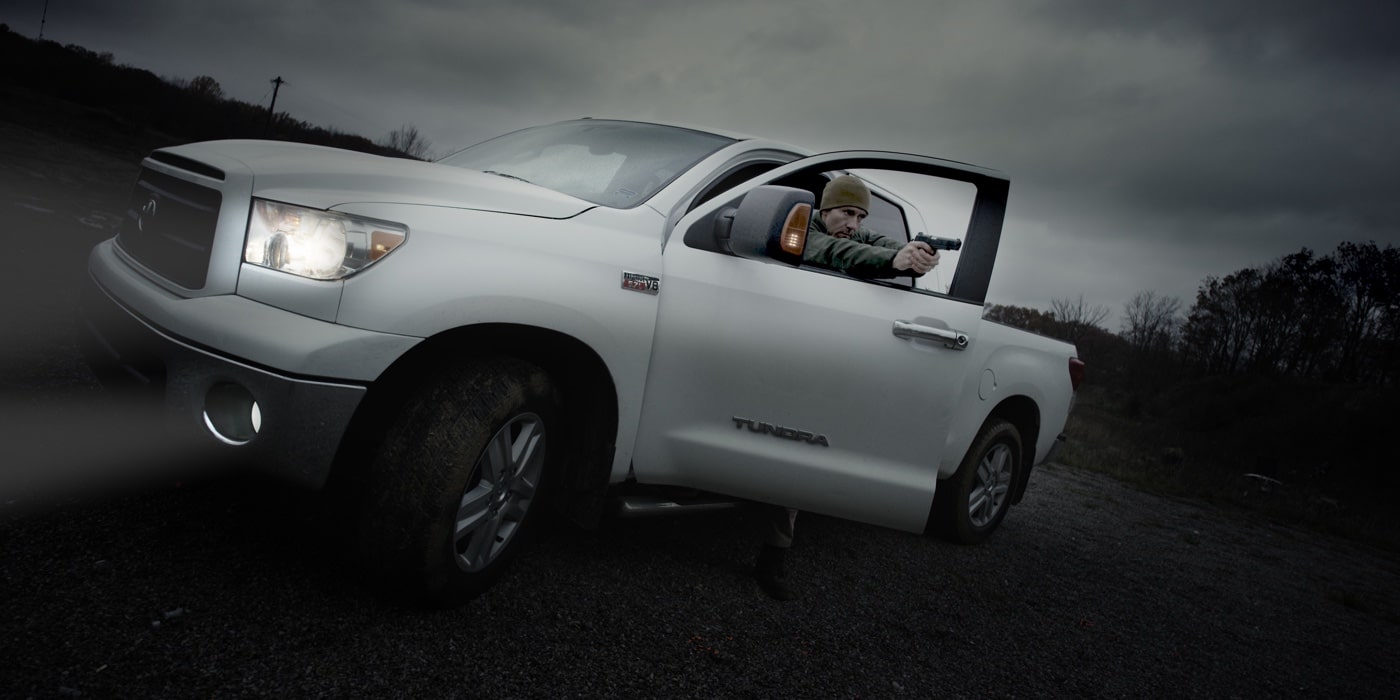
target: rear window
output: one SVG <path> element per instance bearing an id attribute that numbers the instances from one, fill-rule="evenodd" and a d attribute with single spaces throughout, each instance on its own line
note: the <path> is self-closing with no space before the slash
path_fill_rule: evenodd
<path id="1" fill-rule="evenodd" d="M 909 241 L 909 232 L 903 212 L 901 208 L 878 194 L 871 192 L 871 210 L 862 224 L 863 226 L 897 241 L 904 242 Z"/>

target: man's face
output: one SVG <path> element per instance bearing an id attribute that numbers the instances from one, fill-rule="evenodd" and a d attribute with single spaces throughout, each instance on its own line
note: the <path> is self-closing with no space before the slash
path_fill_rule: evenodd
<path id="1" fill-rule="evenodd" d="M 829 235 L 840 238 L 850 238 L 853 232 L 860 228 L 861 224 L 868 214 L 858 207 L 850 206 L 845 206 L 822 210 L 821 217 Z"/>

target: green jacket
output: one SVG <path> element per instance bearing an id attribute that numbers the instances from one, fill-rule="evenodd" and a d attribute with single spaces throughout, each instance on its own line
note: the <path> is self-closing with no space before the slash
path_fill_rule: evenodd
<path id="1" fill-rule="evenodd" d="M 867 228 L 859 228 L 847 239 L 838 238 L 828 234 L 818 212 L 814 212 L 809 227 L 803 262 L 843 272 L 854 277 L 865 278 L 889 278 L 912 273 L 898 271 L 893 268 L 894 257 L 903 244 Z"/>

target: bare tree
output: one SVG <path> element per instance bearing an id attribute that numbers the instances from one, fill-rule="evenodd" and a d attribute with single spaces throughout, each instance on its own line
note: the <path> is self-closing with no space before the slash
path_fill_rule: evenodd
<path id="1" fill-rule="evenodd" d="M 1075 300 L 1064 298 L 1056 298 L 1051 300 L 1051 313 L 1060 328 L 1058 335 L 1062 338 L 1073 342 L 1092 330 L 1102 330 L 1101 325 L 1111 312 L 1105 305 L 1087 305 L 1082 294 Z"/>
<path id="2" fill-rule="evenodd" d="M 217 81 L 209 75 L 200 75 L 191 80 L 187 86 L 187 90 L 198 97 L 213 100 L 218 100 L 223 98 L 223 90 Z"/>
<path id="3" fill-rule="evenodd" d="M 1124 317 L 1122 321 L 1122 334 L 1135 352 L 1160 352 L 1170 349 L 1177 335 L 1180 322 L 1177 316 L 1182 306 L 1179 298 L 1162 296 L 1149 290 L 1140 292 L 1124 305 Z"/>
<path id="4" fill-rule="evenodd" d="M 1135 295 L 1124 306 L 1120 337 L 1126 342 L 1126 350 L 1123 360 L 1123 386 L 1129 390 L 1133 399 L 1128 405 L 1128 410 L 1133 413 L 1144 410 L 1144 403 L 1174 381 L 1177 367 L 1175 351 L 1183 322 L 1179 315 L 1182 303 L 1177 297 L 1165 297 L 1147 289 Z"/>
<path id="5" fill-rule="evenodd" d="M 419 131 L 415 125 L 409 123 L 391 132 L 386 138 L 382 145 L 416 159 L 428 161 L 431 157 L 431 144 Z"/>
<path id="6" fill-rule="evenodd" d="M 1391 333 L 1381 327 L 1388 319 L 1386 309 L 1395 305 L 1395 300 L 1400 294 L 1400 251 L 1388 245 L 1382 250 L 1373 241 L 1364 244 L 1340 243 L 1334 254 L 1343 291 L 1342 307 L 1339 311 L 1344 324 L 1340 370 L 1344 378 L 1355 381 L 1364 377 L 1370 347 L 1377 338 L 1383 338 Z"/>

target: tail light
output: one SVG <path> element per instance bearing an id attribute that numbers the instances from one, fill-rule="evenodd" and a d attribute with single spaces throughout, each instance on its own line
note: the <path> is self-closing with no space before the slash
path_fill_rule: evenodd
<path id="1" fill-rule="evenodd" d="M 1076 392 L 1084 378 L 1086 365 L 1083 361 L 1077 358 L 1070 358 L 1068 362 L 1068 367 L 1072 388 Z"/>

